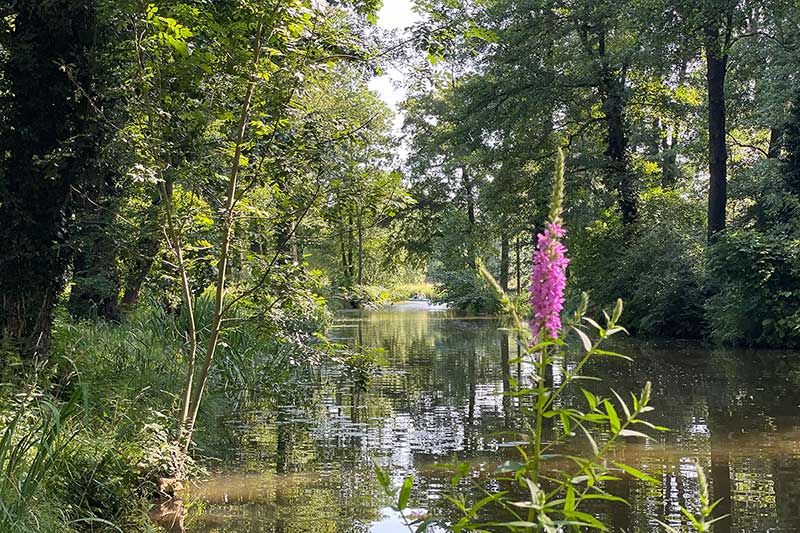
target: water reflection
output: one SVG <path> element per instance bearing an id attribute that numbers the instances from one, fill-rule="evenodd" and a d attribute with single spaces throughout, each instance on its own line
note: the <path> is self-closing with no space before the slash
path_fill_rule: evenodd
<path id="1" fill-rule="evenodd" d="M 515 362 L 518 347 L 495 318 L 460 317 L 447 310 L 429 310 L 416 305 L 382 311 L 342 315 L 333 333 L 340 341 L 384 348 L 386 364 L 365 393 L 359 393 L 337 369 L 322 369 L 311 392 L 276 409 L 242 411 L 231 422 L 242 440 L 237 462 L 198 489 L 203 511 L 190 519 L 190 532 L 297 532 L 404 531 L 401 523 L 387 510 L 371 468 L 370 456 L 391 467 L 396 482 L 412 473 L 418 481 L 413 501 L 433 511 L 446 510 L 440 494 L 449 489 L 449 475 L 435 466 L 456 456 L 468 459 L 485 474 L 514 453 L 502 447 L 502 432 L 520 427 L 519 399 L 503 396 L 514 380 L 523 380 L 530 370 Z M 616 348 L 636 358 L 632 365 L 615 359 L 598 361 L 588 370 L 619 390 L 638 390 L 648 379 L 652 381 L 655 411 L 649 420 L 674 429 L 651 443 L 632 442 L 616 451 L 623 461 L 645 470 L 662 481 L 659 487 L 630 480 L 620 481 L 614 491 L 632 502 L 630 507 L 597 508 L 616 531 L 658 531 L 655 518 L 685 528 L 678 506 L 697 508 L 698 488 L 693 464 L 699 460 L 711 477 L 713 496 L 727 498 L 720 508 L 732 515 L 714 531 L 800 531 L 800 359 L 796 353 L 711 351 L 689 345 L 629 344 Z M 558 383 L 563 372 L 557 364 L 550 379 Z M 565 401 L 578 400 L 579 391 L 565 397 Z M 568 359 L 559 363 L 568 369 L 575 363 Z"/>

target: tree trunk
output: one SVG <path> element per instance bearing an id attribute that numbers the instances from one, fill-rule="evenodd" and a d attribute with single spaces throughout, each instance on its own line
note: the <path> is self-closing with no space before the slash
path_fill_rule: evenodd
<path id="1" fill-rule="evenodd" d="M 674 187 L 676 182 L 675 167 L 675 155 L 672 151 L 673 146 L 669 141 L 666 136 L 663 136 L 661 140 L 661 145 L 660 147 L 662 152 L 661 163 L 661 187 L 666 190 Z"/>
<path id="2" fill-rule="evenodd" d="M 173 189 L 173 178 L 170 172 L 165 172 L 164 177 L 164 185 L 161 192 L 152 195 L 151 204 L 147 210 L 145 217 L 145 222 L 139 229 L 132 256 L 127 260 L 130 265 L 125 277 L 125 286 L 120 305 L 124 312 L 138 305 L 141 289 L 151 270 L 152 266 L 164 239 L 163 232 L 163 204 L 171 205 Z"/>
<path id="3" fill-rule="evenodd" d="M 475 224 L 476 220 L 475 209 L 474 186 L 466 168 L 462 166 L 462 177 L 466 201 L 466 206 L 468 221 L 467 236 L 468 256 L 469 266 L 473 269 L 477 267 L 477 254 L 475 248 Z"/>
<path id="4" fill-rule="evenodd" d="M 783 127 L 782 143 L 786 154 L 783 166 L 783 174 L 787 190 L 796 195 L 800 195 L 800 87 L 795 92 L 789 116 L 784 128 Z"/>
<path id="5" fill-rule="evenodd" d="M 346 286 L 350 286 L 352 283 L 352 278 L 350 274 L 347 260 L 346 243 L 346 235 L 344 219 L 342 218 L 339 222 L 339 249 L 342 272 Z"/>
<path id="6" fill-rule="evenodd" d="M 78 185 L 86 175 L 93 172 L 101 129 L 88 107 L 88 99 L 77 96 L 74 84 L 59 65 L 67 62 L 82 88 L 93 95 L 95 88 L 90 57 L 96 46 L 96 13 L 91 3 L 54 0 L 50 2 L 14 2 L 3 11 L 14 24 L 6 31 L 0 32 L 0 47 L 3 51 L 4 118 L 0 124 L 0 145 L 3 153 L 0 174 L 0 238 L 4 249 L 0 257 L 0 344 L 3 349 L 18 353 L 25 358 L 47 354 L 54 315 L 54 306 L 65 287 L 71 256 L 67 241 L 72 229 L 73 186 Z"/>
<path id="7" fill-rule="evenodd" d="M 359 285 L 363 285 L 363 225 L 362 214 L 360 209 L 357 218 L 357 256 L 358 266 L 357 277 Z"/>
<path id="8" fill-rule="evenodd" d="M 676 184 L 679 177 L 679 171 L 677 164 L 676 149 L 679 143 L 679 123 L 676 122 L 672 124 L 671 131 L 664 129 L 661 119 L 659 119 L 659 129 L 662 133 L 661 140 L 661 160 L 662 164 L 661 173 L 661 184 L 663 189 L 672 189 Z M 679 87 L 683 85 L 686 77 L 688 63 L 685 59 L 681 65 L 679 70 L 677 83 Z"/>
<path id="9" fill-rule="evenodd" d="M 509 249 L 509 240 L 506 234 L 504 233 L 501 239 L 501 250 L 500 265 L 499 282 L 503 291 L 507 292 L 509 287 L 509 270 L 510 266 Z"/>
<path id="10" fill-rule="evenodd" d="M 235 144 L 235 149 L 232 155 L 226 195 L 225 208 L 222 219 L 223 229 L 220 243 L 214 301 L 214 313 L 209 329 L 209 335 L 205 356 L 194 386 L 194 361 L 190 362 L 187 374 L 187 385 L 184 392 L 184 408 L 178 423 L 182 430 L 179 438 L 184 452 L 188 451 L 202 400 L 207 386 L 210 369 L 215 357 L 222 331 L 222 322 L 227 309 L 225 305 L 228 260 L 233 237 L 233 229 L 241 166 L 241 156 L 248 124 L 253 96 L 256 84 L 255 77 L 251 75 L 242 104 L 238 125 L 232 139 Z M 262 48 L 263 22 L 259 22 L 255 38 L 252 65 L 253 70 L 257 68 Z M 192 302 L 184 290 L 184 304 L 188 307 L 192 306 Z"/>
<path id="11" fill-rule="evenodd" d="M 623 224 L 627 225 L 635 223 L 638 217 L 637 193 L 634 186 L 632 173 L 628 167 L 627 146 L 628 142 L 625 124 L 625 107 L 626 103 L 624 67 L 621 74 L 616 73 L 608 63 L 605 40 L 606 36 L 604 29 L 598 33 L 598 48 L 597 52 L 600 63 L 599 89 L 602 109 L 606 123 L 606 141 L 607 145 L 605 155 L 608 160 L 608 169 L 606 175 L 607 184 L 615 190 Z"/>
<path id="12" fill-rule="evenodd" d="M 770 136 L 768 148 L 768 158 L 778 158 L 781 152 L 782 136 L 780 128 L 774 127 L 770 129 Z"/>
<path id="13" fill-rule="evenodd" d="M 518 295 L 521 291 L 521 248 L 519 235 L 517 235 L 515 239 L 515 257 L 516 263 L 515 267 L 516 279 L 516 288 Z"/>
<path id="14" fill-rule="evenodd" d="M 676 162 L 676 147 L 678 143 L 678 138 L 677 127 L 674 127 L 670 133 L 669 129 L 665 132 L 663 126 L 658 129 L 661 133 L 660 147 L 661 155 L 661 187 L 666 190 L 674 188 L 678 179 L 678 170 Z"/>
<path id="15" fill-rule="evenodd" d="M 120 304 L 124 311 L 130 309 L 137 305 L 140 297 L 142 287 L 149 274 L 156 256 L 161 245 L 163 238 L 160 232 L 156 231 L 155 232 L 144 235 L 137 241 L 134 254 L 130 260 L 131 266 L 126 278 L 124 291 Z"/>
<path id="16" fill-rule="evenodd" d="M 509 352 L 509 335 L 507 330 L 500 330 L 500 351 L 501 361 L 502 383 L 502 390 L 503 394 L 502 401 L 504 424 L 505 429 L 510 429 L 512 424 L 512 403 L 511 374 Z"/>
<path id="17" fill-rule="evenodd" d="M 352 212 L 349 212 L 348 216 L 347 235 L 347 258 L 348 272 L 347 274 L 348 280 L 352 281 L 355 276 L 354 251 L 355 246 L 354 223 Z"/>
<path id="18" fill-rule="evenodd" d="M 727 64 L 727 54 L 722 48 L 719 27 L 712 23 L 708 23 L 704 29 L 707 67 L 709 153 L 708 235 L 709 242 L 713 242 L 719 232 L 724 231 L 726 224 L 727 180 L 726 117 L 724 86 Z"/>
<path id="19" fill-rule="evenodd" d="M 627 156 L 627 137 L 624 122 L 624 82 L 613 75 L 605 74 L 601 85 L 603 94 L 602 105 L 607 127 L 606 139 L 607 145 L 605 154 L 609 161 L 607 180 L 616 190 L 623 224 L 630 224 L 635 223 L 638 217 L 638 210 L 636 194 L 631 173 L 628 167 Z"/>

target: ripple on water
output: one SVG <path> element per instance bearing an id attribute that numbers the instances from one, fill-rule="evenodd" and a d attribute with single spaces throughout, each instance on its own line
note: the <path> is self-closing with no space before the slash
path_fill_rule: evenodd
<path id="1" fill-rule="evenodd" d="M 390 468 L 395 483 L 412 474 L 416 477 L 413 502 L 434 513 L 447 506 L 441 495 L 451 489 L 449 475 L 435 466 L 456 456 L 480 466 L 479 479 L 491 486 L 489 471 L 515 452 L 502 444 L 515 437 L 499 433 L 517 430 L 521 424 L 521 401 L 502 396 L 512 378 L 524 383 L 531 369 L 507 362 L 516 358 L 516 345 L 498 327 L 500 322 L 488 317 L 463 317 L 454 312 L 415 304 L 372 312 L 347 312 L 331 332 L 337 341 L 381 348 L 387 363 L 362 394 L 335 368 L 322 369 L 310 395 L 271 411 L 241 411 L 229 422 L 242 443 L 235 460 L 200 486 L 194 495 L 204 502 L 204 512 L 190 519 L 191 532 L 404 532 L 401 519 L 387 508 L 372 469 L 372 457 Z M 654 422 L 674 429 L 651 443 L 631 442 L 617 451 L 618 458 L 651 473 L 661 484 L 648 486 L 628 478 L 618 483 L 618 492 L 631 502 L 631 506 L 597 509 L 616 530 L 658 531 L 653 517 L 681 527 L 680 506 L 697 506 L 698 486 L 694 466 L 699 461 L 709 475 L 716 496 L 726 497 L 733 520 L 727 531 L 800 531 L 800 368 L 799 354 L 750 352 L 712 351 L 686 344 L 672 346 L 629 342 L 617 349 L 636 358 L 634 365 L 606 359 L 590 365 L 589 371 L 613 383 L 616 390 L 638 390 L 648 378 L 653 381 Z M 557 365 L 554 381 L 575 365 L 568 358 Z M 565 402 L 582 402 L 579 390 L 566 395 Z"/>

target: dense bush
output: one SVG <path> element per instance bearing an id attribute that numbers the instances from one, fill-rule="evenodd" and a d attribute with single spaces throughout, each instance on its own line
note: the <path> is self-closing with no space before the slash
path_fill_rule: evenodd
<path id="1" fill-rule="evenodd" d="M 712 296 L 708 299 L 707 314 L 712 338 L 718 342 L 728 344 L 743 344 L 782 347 L 800 345 L 800 241 L 754 230 L 731 230 L 723 236 L 709 249 L 708 276 L 712 289 Z"/>
<path id="2" fill-rule="evenodd" d="M 471 223 L 467 213 L 456 209 L 449 209 L 443 217 L 441 233 L 432 240 L 436 256 L 430 267 L 430 276 L 436 286 L 437 294 L 435 301 L 446 304 L 455 309 L 486 313 L 496 312 L 500 310 L 500 303 L 495 293 L 487 287 L 475 269 L 479 252 L 488 256 L 493 256 L 493 246 L 487 234 L 477 232 L 475 225 Z"/>
<path id="3" fill-rule="evenodd" d="M 193 478 L 200 467 L 177 446 L 175 435 L 179 396 L 186 375 L 186 362 L 181 355 L 184 316 L 155 305 L 143 306 L 120 323 L 72 321 L 62 307 L 53 334 L 52 361 L 20 378 L 13 360 L 6 360 L 8 376 L 0 380 L 0 420 L 6 428 L 0 439 L 0 532 L 58 531 L 134 531 L 151 529 L 147 512 L 161 477 Z M 236 448 L 235 437 L 224 424 L 231 411 L 251 401 L 268 406 L 292 394 L 304 394 L 305 389 L 297 385 L 310 383 L 307 363 L 330 351 L 327 342 L 316 333 L 324 329 L 329 317 L 323 301 L 306 288 L 293 288 L 290 298 L 263 295 L 239 302 L 248 309 L 233 312 L 233 316 L 252 316 L 252 311 L 260 309 L 259 320 L 234 320 L 226 332 L 225 343 L 215 360 L 208 399 L 202 405 L 195 447 L 201 457 L 224 457 Z M 200 317 L 213 311 L 208 295 L 198 298 L 196 310 Z"/>
<path id="4" fill-rule="evenodd" d="M 570 244 L 573 256 L 570 266 L 572 288 L 579 290 L 591 289 L 592 298 L 601 306 L 607 306 L 618 296 L 622 296 L 628 309 L 631 330 L 644 335 L 662 337 L 697 338 L 702 336 L 705 328 L 704 309 L 704 259 L 703 254 L 704 232 L 703 209 L 699 202 L 686 199 L 683 192 L 653 189 L 645 197 L 639 223 L 635 228 L 624 228 L 616 217 L 601 219 L 577 235 Z"/>
<path id="5" fill-rule="evenodd" d="M 495 293 L 488 288 L 476 271 L 465 270 L 461 271 L 442 271 L 435 274 L 434 279 L 437 285 L 438 295 L 434 301 L 446 304 L 456 309 L 484 313 L 491 313 L 500 311 L 500 302 Z"/>

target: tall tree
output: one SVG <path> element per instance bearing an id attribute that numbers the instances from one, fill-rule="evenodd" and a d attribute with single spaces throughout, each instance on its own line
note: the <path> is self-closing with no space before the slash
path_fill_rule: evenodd
<path id="1" fill-rule="evenodd" d="M 27 356 L 47 353 L 55 303 L 66 284 L 71 255 L 66 243 L 71 231 L 71 218 L 75 205 L 74 188 L 97 173 L 99 121 L 91 108 L 90 99 L 96 88 L 93 57 L 100 44 L 101 33 L 96 3 L 77 0 L 54 0 L 45 2 L 12 0 L 0 12 L 0 46 L 2 57 L 0 144 L 4 147 L 0 159 L 0 238 L 4 244 L 0 259 L 0 337 L 7 347 Z"/>
<path id="2" fill-rule="evenodd" d="M 722 6 L 712 2 L 704 9 L 703 40 L 706 58 L 706 72 L 708 107 L 708 132 L 709 142 L 708 147 L 709 169 L 708 216 L 708 240 L 713 241 L 717 233 L 724 230 L 726 225 L 727 183 L 726 111 L 725 90 L 725 81 L 728 65 L 728 52 L 731 42 L 733 27 L 734 3 L 724 1 Z"/>

